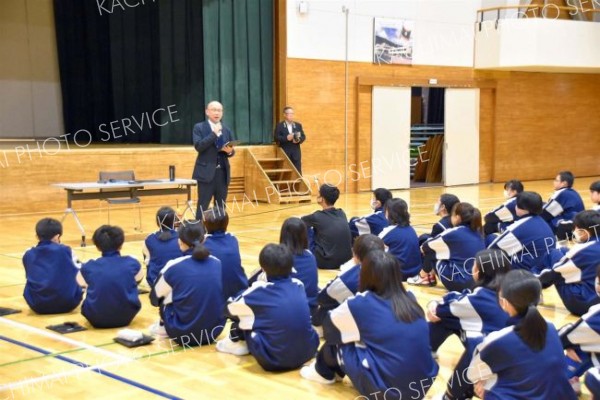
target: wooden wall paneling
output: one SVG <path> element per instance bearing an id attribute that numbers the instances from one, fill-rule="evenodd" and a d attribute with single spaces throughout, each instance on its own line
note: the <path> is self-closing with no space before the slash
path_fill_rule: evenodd
<path id="1" fill-rule="evenodd" d="M 274 63 L 274 77 L 273 85 L 274 95 L 273 126 L 277 123 L 283 110 L 287 103 L 287 94 L 286 75 L 287 67 L 286 63 L 287 59 L 287 0 L 276 0 L 274 3 L 274 29 L 275 33 L 274 38 L 274 49 L 273 53 Z"/>
<path id="2" fill-rule="evenodd" d="M 600 152 L 600 115 L 596 112 L 600 90 L 600 74 L 558 74 L 514 72 L 510 76 L 499 79 L 496 95 L 494 167 L 494 180 L 499 182 L 514 178 L 525 180 L 547 179 L 553 177 L 558 170 L 569 169 L 577 176 L 595 176 L 600 174 L 600 164 L 597 159 Z"/>
<path id="3" fill-rule="evenodd" d="M 356 146 L 350 154 L 355 154 L 356 162 L 370 161 L 371 154 L 370 141 L 371 85 L 384 83 L 395 84 L 428 82 L 428 78 L 436 78 L 440 84 L 472 85 L 482 90 L 480 120 L 480 182 L 492 181 L 499 182 L 519 176 L 522 180 L 549 179 L 560 169 L 571 168 L 576 175 L 591 176 L 600 174 L 600 163 L 596 162 L 600 150 L 600 118 L 596 112 L 600 89 L 600 74 L 569 74 L 492 71 L 475 71 L 469 68 L 421 66 L 383 66 L 366 63 L 350 63 L 350 80 L 358 80 L 350 89 L 351 111 L 356 114 L 349 120 L 351 138 L 350 143 Z M 343 172 L 344 114 L 344 62 L 297 59 L 288 59 L 288 93 L 309 136 L 303 147 L 303 169 L 308 176 L 321 174 L 321 180 L 326 171 L 336 169 Z M 370 178 L 364 178 L 349 186 L 349 190 L 370 190 Z M 335 183 L 337 176 L 332 172 L 328 172 L 328 181 Z"/>
<path id="4" fill-rule="evenodd" d="M 371 177 L 372 171 L 371 164 L 372 122 L 372 87 L 368 86 L 362 86 L 357 84 L 357 114 L 356 119 L 357 135 L 356 139 L 357 143 L 357 161 L 354 167 L 355 173 L 351 173 L 357 180 L 357 191 L 371 191 Z"/>
<path id="5" fill-rule="evenodd" d="M 495 89 L 480 89 L 480 122 L 479 126 L 480 130 L 479 144 L 480 148 L 479 154 L 480 160 L 479 166 L 480 174 L 480 182 L 489 182 L 493 180 L 494 152 L 494 127 L 495 105 Z"/>
<path id="6" fill-rule="evenodd" d="M 168 165 L 176 166 L 176 178 L 191 178 L 197 153 L 192 146 L 173 146 L 165 147 L 149 145 L 145 146 L 111 145 L 103 145 L 86 148 L 59 151 L 54 155 L 49 155 L 43 152 L 25 151 L 18 149 L 19 157 L 13 148 L 0 149 L 0 193 L 3 200 L 0 204 L 0 212 L 5 215 L 35 212 L 62 212 L 66 206 L 66 193 L 62 189 L 51 187 L 53 183 L 97 181 L 99 170 L 121 170 L 134 169 L 137 179 L 169 178 Z M 235 156 L 230 159 L 233 180 L 232 193 L 242 193 L 241 179 L 244 175 L 244 167 L 245 147 L 237 147 Z M 174 196 L 160 196 L 143 198 L 142 207 L 168 204 L 185 203 L 185 199 Z M 100 202 L 93 200 L 76 202 L 75 206 L 77 210 L 98 209 Z M 265 146 L 273 152 L 272 146 Z"/>

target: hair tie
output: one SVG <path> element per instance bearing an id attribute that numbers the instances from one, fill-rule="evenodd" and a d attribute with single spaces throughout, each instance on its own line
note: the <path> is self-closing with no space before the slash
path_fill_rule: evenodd
<path id="1" fill-rule="evenodd" d="M 199 246 L 201 244 L 199 240 L 197 239 L 192 242 L 192 246 Z"/>

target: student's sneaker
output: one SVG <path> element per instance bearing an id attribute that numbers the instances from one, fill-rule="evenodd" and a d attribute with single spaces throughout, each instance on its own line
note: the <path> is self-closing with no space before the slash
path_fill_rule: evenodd
<path id="1" fill-rule="evenodd" d="M 241 340 L 234 343 L 228 336 L 224 339 L 220 340 L 216 343 L 216 350 L 223 353 L 234 354 L 232 355 L 241 356 L 248 355 L 249 351 L 248 347 L 245 341 Z"/>
<path id="2" fill-rule="evenodd" d="M 570 384 L 577 396 L 581 395 L 581 384 L 578 376 L 575 376 L 571 378 L 570 377 L 569 382 Z"/>
<path id="3" fill-rule="evenodd" d="M 408 284 L 416 286 L 429 286 L 434 287 L 437 283 L 437 281 L 435 275 L 436 274 L 430 273 L 423 275 L 420 274 L 413 277 L 408 278 L 407 281 Z"/>
<path id="4" fill-rule="evenodd" d="M 149 328 L 150 335 L 156 337 L 163 339 L 165 339 L 169 337 L 168 333 L 167 333 L 165 328 L 164 325 L 159 322 L 157 322 L 152 325 Z"/>
<path id="5" fill-rule="evenodd" d="M 331 379 L 327 379 L 323 377 L 317 372 L 315 366 L 317 361 L 313 361 L 312 363 L 306 366 L 302 367 L 300 371 L 300 375 L 305 379 L 309 380 L 323 384 L 332 384 L 336 382 L 336 378 Z"/>

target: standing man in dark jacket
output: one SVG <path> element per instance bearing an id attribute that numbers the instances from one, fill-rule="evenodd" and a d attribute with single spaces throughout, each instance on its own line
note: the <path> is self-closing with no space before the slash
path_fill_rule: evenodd
<path id="1" fill-rule="evenodd" d="M 236 150 L 228 143 L 236 139 L 232 131 L 221 123 L 223 112 L 223 105 L 216 101 L 211 101 L 206 107 L 206 120 L 195 125 L 193 129 L 193 143 L 198 154 L 195 164 L 192 178 L 198 182 L 198 204 L 196 214 L 196 219 L 201 219 L 204 211 L 208 209 L 209 203 L 214 196 L 214 206 L 224 207 L 231 175 L 229 162 L 228 158 L 234 155 Z"/>
<path id="2" fill-rule="evenodd" d="M 302 128 L 302 124 L 293 120 L 294 116 L 294 111 L 292 107 L 286 106 L 283 110 L 284 120 L 276 125 L 275 133 L 276 141 L 290 159 L 297 170 L 302 176 L 301 163 L 301 152 L 300 145 L 305 141 L 306 137 Z"/>

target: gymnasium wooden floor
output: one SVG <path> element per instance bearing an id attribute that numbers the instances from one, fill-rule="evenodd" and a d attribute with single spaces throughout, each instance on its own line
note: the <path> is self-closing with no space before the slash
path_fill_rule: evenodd
<path id="1" fill-rule="evenodd" d="M 239 357 L 218 353 L 213 346 L 190 349 L 171 346 L 169 341 L 157 340 L 150 345 L 131 350 L 113 342 L 117 329 L 98 330 L 90 327 L 78 309 L 67 315 L 39 316 L 29 310 L 22 296 L 25 279 L 21 259 L 23 252 L 35 243 L 34 223 L 44 216 L 61 217 L 39 213 L 0 217 L 2 232 L 0 236 L 0 306 L 21 309 L 21 313 L 0 318 L 0 399 L 27 398 L 59 399 L 66 398 L 110 398 L 263 399 L 354 399 L 359 395 L 348 382 L 329 386 L 324 386 L 301 379 L 298 371 L 283 373 L 267 373 L 260 368 L 251 356 Z M 257 255 L 264 244 L 277 241 L 281 224 L 286 217 L 305 215 L 317 209 L 316 204 L 288 205 L 271 205 L 246 202 L 230 212 L 230 230 L 240 241 L 244 269 L 248 272 L 258 267 Z M 480 207 L 483 213 L 502 202 L 502 185 L 497 183 L 450 188 L 438 187 L 396 191 L 395 195 L 409 202 L 413 224 L 419 233 L 427 232 L 437 219 L 432 213 L 433 204 L 441 193 L 450 192 Z M 129 207 L 111 210 L 111 222 L 125 228 L 128 238 L 122 252 L 141 259 L 141 240 L 154 229 L 153 217 L 157 206 L 143 205 L 142 212 L 144 233 L 133 231 L 138 212 Z M 428 395 L 441 394 L 462 349 L 458 340 L 453 338 L 445 343 L 439 352 L 440 374 Z M 562 305 L 552 287 L 544 292 L 544 305 L 540 307 L 544 315 L 558 327 L 575 320 Z M 369 213 L 370 193 L 342 195 L 336 206 L 344 209 L 348 217 Z M 72 218 L 65 220 L 63 242 L 71 245 L 81 261 L 97 258 L 98 254 L 94 247 L 79 248 L 79 235 Z M 142 309 L 130 327 L 145 331 L 158 318 L 158 310 L 150 306 L 147 295 L 141 295 Z M 81 212 L 80 216 L 90 235 L 94 228 L 106 221 L 107 215 L 104 207 L 100 210 Z M 75 320 L 90 329 L 67 335 L 55 334 L 44 326 Z M 430 288 L 412 288 L 422 305 L 446 292 L 440 287 Z M 546 197 L 552 192 L 552 181 L 525 182 L 526 190 L 534 190 Z M 591 205 L 587 188 L 596 178 L 579 178 L 575 186 L 583 197 L 587 208 Z M 336 274 L 331 271 L 319 271 L 319 281 L 322 286 Z"/>

